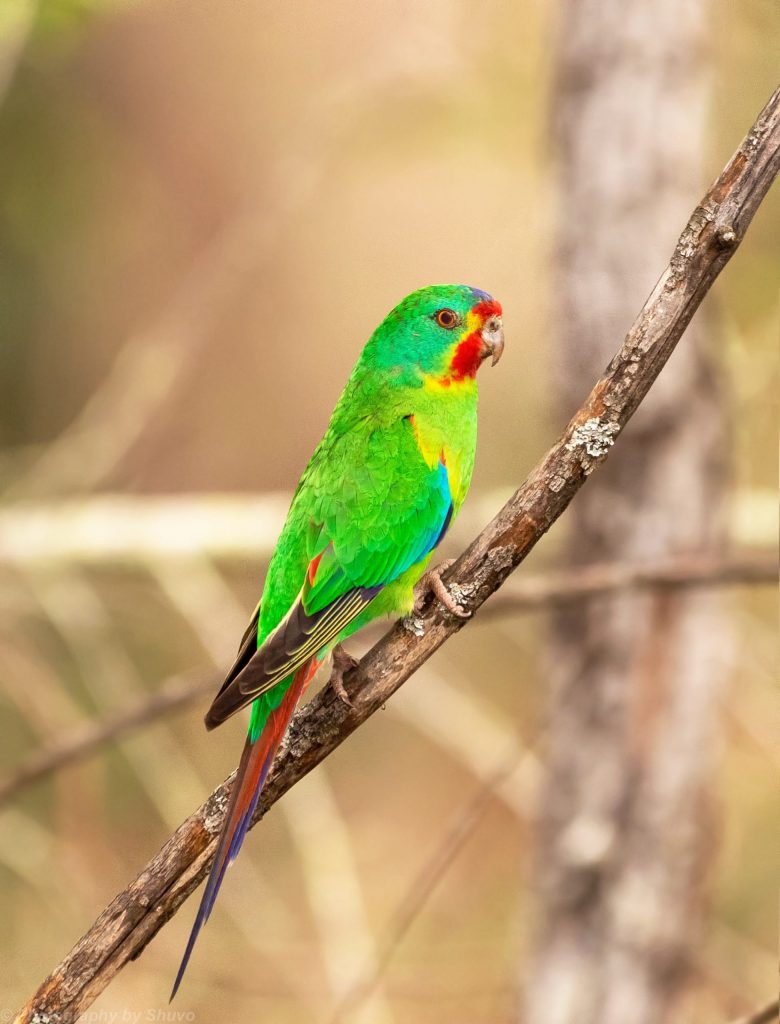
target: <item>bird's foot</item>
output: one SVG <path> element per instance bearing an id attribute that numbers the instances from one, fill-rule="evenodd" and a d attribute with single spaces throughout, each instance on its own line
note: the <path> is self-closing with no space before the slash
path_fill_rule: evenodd
<path id="1" fill-rule="evenodd" d="M 454 563 L 456 559 L 447 559 L 435 567 L 426 571 L 420 579 L 420 596 L 415 600 L 414 611 L 415 616 L 420 613 L 425 602 L 429 589 L 446 609 L 456 617 L 464 619 L 470 618 L 472 614 L 469 610 L 462 608 L 453 594 L 444 583 L 441 578 L 442 573 L 446 572 Z"/>
<path id="2" fill-rule="evenodd" d="M 351 710 L 355 709 L 353 702 L 346 690 L 343 681 L 345 674 L 358 665 L 358 661 L 345 650 L 342 645 L 338 643 L 332 651 L 332 667 L 331 684 L 339 699 Z"/>

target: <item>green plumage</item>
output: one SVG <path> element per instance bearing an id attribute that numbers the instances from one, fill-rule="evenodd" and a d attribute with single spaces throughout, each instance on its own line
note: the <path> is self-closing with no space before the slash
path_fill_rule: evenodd
<path id="1" fill-rule="evenodd" d="M 503 348 L 500 305 L 487 294 L 465 286 L 433 286 L 411 294 L 392 311 L 368 341 L 337 404 L 326 433 L 303 474 L 268 569 L 262 599 L 245 634 L 236 660 L 205 718 L 209 728 L 220 724 L 242 707 L 252 704 L 249 732 L 232 790 L 212 868 L 174 986 L 178 990 L 198 935 L 213 906 L 228 865 L 239 851 L 274 757 L 298 700 L 320 661 L 338 643 L 376 617 L 408 612 L 413 606 L 413 588 L 466 496 L 473 470 L 477 423 L 477 368 L 488 354 L 497 362 Z"/>
<path id="2" fill-rule="evenodd" d="M 314 586 L 305 594 L 305 610 L 315 612 L 350 588 L 385 583 L 383 591 L 328 644 L 334 646 L 376 617 L 409 612 L 413 602 L 413 588 L 424 571 L 450 509 L 456 515 L 468 490 L 473 469 L 477 430 L 477 384 L 471 377 L 445 387 L 432 382 L 447 373 L 447 358 L 456 339 L 433 322 L 432 314 L 441 307 L 453 308 L 464 317 L 475 302 L 472 288 L 436 287 L 412 294 L 383 322 L 365 348 L 334 411 L 330 424 L 301 479 L 267 573 L 256 640 L 259 648 L 287 614 L 303 588 L 309 564 L 329 542 L 333 556 L 320 562 Z M 255 702 L 249 735 L 258 735 L 270 710 L 277 706 L 291 680 L 287 678 Z M 457 484 L 454 494 L 444 492 L 438 455 L 443 452 Z M 437 459 L 432 467 L 425 458 L 418 439 Z"/>

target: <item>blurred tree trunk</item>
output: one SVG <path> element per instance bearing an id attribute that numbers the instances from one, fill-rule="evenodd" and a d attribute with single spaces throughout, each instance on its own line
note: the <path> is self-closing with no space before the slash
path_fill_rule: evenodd
<path id="1" fill-rule="evenodd" d="M 713 841 L 707 797 L 713 766 L 717 702 L 723 677 L 723 626 L 714 597 L 662 593 L 608 598 L 557 613 L 552 623 L 552 701 L 547 774 L 542 794 L 536 882 L 540 900 L 540 918 L 527 981 L 524 1024 L 661 1024 L 687 976 L 701 916 L 704 877 Z M 562 422 L 575 410 L 584 386 L 600 372 L 663 268 L 699 194 L 706 91 L 704 0 L 564 0 L 555 104 L 561 211 L 555 296 L 560 356 L 559 390 Z M 568 520 L 571 563 L 607 560 L 648 561 L 719 544 L 724 481 L 725 417 L 714 374 L 714 340 L 701 316 L 688 332 L 670 366 L 621 440 L 620 448 L 572 506 Z"/>

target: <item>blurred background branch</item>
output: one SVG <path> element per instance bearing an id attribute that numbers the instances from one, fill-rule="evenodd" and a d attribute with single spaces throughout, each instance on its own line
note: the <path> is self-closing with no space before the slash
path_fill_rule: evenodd
<path id="1" fill-rule="evenodd" d="M 489 777 L 477 793 L 457 814 L 449 824 L 441 842 L 414 879 L 385 929 L 382 947 L 375 964 L 367 967 L 339 1004 L 332 1019 L 332 1024 L 338 1024 L 348 1018 L 352 1011 L 370 997 L 379 984 L 394 954 L 446 872 L 468 839 L 472 836 L 482 819 L 499 786 L 510 781 L 519 767 L 519 758 L 513 758 L 511 762 L 502 766 Z"/>
<path id="2" fill-rule="evenodd" d="M 263 569 L 270 557 L 292 495 L 271 493 L 252 495 L 202 494 L 132 497 L 110 494 L 56 501 L 21 501 L 0 507 L 0 566 L 24 572 L 40 564 L 56 568 L 73 564 L 96 568 L 138 567 L 154 561 L 169 564 L 207 558 L 237 565 L 250 558 Z M 769 548 L 774 540 L 771 517 L 762 514 L 759 496 L 747 495 L 744 504 L 735 503 L 731 527 L 723 542 L 731 547 Z M 479 527 L 480 517 L 472 510 L 466 510 L 453 528 L 460 544 Z"/>
<path id="3" fill-rule="evenodd" d="M 94 754 L 107 744 L 166 715 L 171 714 L 212 693 L 219 682 L 217 676 L 194 680 L 189 677 L 167 680 L 153 697 L 126 711 L 92 721 L 84 727 L 70 729 L 62 741 L 48 749 L 43 749 L 29 759 L 18 772 L 0 785 L 0 805 L 12 799 L 19 791 L 76 762 Z"/>

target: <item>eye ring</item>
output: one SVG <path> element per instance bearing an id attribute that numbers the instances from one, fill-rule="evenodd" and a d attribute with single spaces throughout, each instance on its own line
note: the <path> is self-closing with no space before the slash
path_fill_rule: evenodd
<path id="1" fill-rule="evenodd" d="M 437 311 L 434 315 L 435 320 L 439 326 L 447 330 L 453 330 L 458 322 L 458 317 L 456 312 L 449 308 L 444 308 Z"/>

